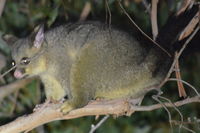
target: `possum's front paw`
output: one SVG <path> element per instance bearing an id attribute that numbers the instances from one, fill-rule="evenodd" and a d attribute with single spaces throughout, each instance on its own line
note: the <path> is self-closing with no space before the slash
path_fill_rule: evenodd
<path id="1" fill-rule="evenodd" d="M 67 114 L 69 112 L 74 109 L 74 108 L 71 102 L 67 101 L 65 101 L 62 105 L 60 109 L 60 110 L 63 114 Z"/>

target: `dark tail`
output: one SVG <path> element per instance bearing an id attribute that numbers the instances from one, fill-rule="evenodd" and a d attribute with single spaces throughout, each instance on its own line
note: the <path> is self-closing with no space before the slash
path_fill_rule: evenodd
<path id="1" fill-rule="evenodd" d="M 157 43 L 159 44 L 171 54 L 174 55 L 174 52 L 179 49 L 182 45 L 185 39 L 182 41 L 178 41 L 178 38 L 181 32 L 189 23 L 199 10 L 197 5 L 194 5 L 192 8 L 187 10 L 181 14 L 177 16 L 170 16 L 164 27 L 160 30 L 156 40 Z"/>

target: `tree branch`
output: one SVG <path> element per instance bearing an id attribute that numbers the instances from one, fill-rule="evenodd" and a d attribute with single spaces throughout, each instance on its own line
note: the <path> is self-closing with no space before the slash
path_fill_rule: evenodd
<path id="1" fill-rule="evenodd" d="M 159 104 L 152 105 L 148 106 L 134 106 L 130 104 L 127 100 L 121 99 L 117 99 L 119 100 L 113 100 L 93 101 L 91 102 L 87 105 L 85 107 L 73 110 L 67 114 L 65 115 L 62 114 L 59 109 L 62 104 L 63 103 L 52 103 L 46 102 L 39 107 L 41 108 L 36 109 L 36 111 L 31 114 L 24 116 L 21 117 L 5 125 L 1 126 L 0 127 L 0 133 L 14 133 L 12 132 L 18 133 L 24 131 L 28 131 L 33 129 L 34 128 L 46 123 L 57 120 L 63 120 L 76 118 L 85 116 L 106 115 L 110 114 L 119 116 L 128 114 L 128 112 L 141 111 L 151 111 L 156 109 L 163 108 L 163 105 Z M 198 102 L 196 103 L 200 103 L 200 99 L 197 95 L 196 97 L 188 98 L 184 100 L 176 102 L 173 105 L 169 103 L 164 103 L 166 107 L 174 107 L 175 104 L 178 107 L 186 104 Z"/>
<path id="2" fill-rule="evenodd" d="M 170 103 L 157 104 L 148 106 L 133 106 L 132 105 L 131 110 L 135 109 L 133 110 L 137 111 L 152 111 L 158 109 L 163 108 L 163 104 L 167 107 L 174 107 L 174 105 L 177 107 L 184 106 L 182 105 L 193 103 L 200 103 L 200 97 L 196 96 L 195 97 L 189 98 L 179 101 L 176 102 L 172 104 Z"/>
<path id="3" fill-rule="evenodd" d="M 2 100 L 7 96 L 13 92 L 17 91 L 18 89 L 23 87 L 29 83 L 34 79 L 32 78 L 28 78 L 26 79 L 18 80 L 18 81 L 11 83 L 7 85 L 3 86 L 0 87 L 0 102 Z"/>
<path id="4" fill-rule="evenodd" d="M 93 133 L 106 121 L 109 117 L 109 115 L 105 115 L 107 116 L 103 116 L 105 117 L 96 124 L 97 125 L 91 125 L 91 131 L 90 129 L 89 133 Z"/>

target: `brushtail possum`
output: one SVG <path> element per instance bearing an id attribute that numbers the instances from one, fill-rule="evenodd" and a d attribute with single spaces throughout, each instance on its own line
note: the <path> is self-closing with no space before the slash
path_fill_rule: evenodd
<path id="1" fill-rule="evenodd" d="M 43 26 L 40 27 L 33 32 L 29 37 L 17 40 L 13 46 L 12 51 L 12 55 L 17 67 L 14 73 L 15 78 L 20 78 L 38 75 L 41 79 L 44 85 L 47 99 L 60 100 L 66 96 L 69 98 L 64 103 L 61 110 L 66 113 L 73 109 L 81 107 L 87 104 L 91 99 L 100 98 L 110 99 L 123 98 L 137 98 L 143 96 L 148 91 L 159 85 L 164 78 L 169 69 L 173 58 L 169 58 L 167 54 L 157 47 L 139 43 L 132 35 L 121 30 L 96 22 L 83 22 L 85 23 L 80 23 L 64 25 L 57 27 L 45 32 Z"/>
<path id="2" fill-rule="evenodd" d="M 172 45 L 178 34 L 190 21 L 194 16 L 198 10 L 198 6 L 189 10 L 178 17 L 175 16 L 173 22 L 176 24 L 170 22 L 159 33 L 156 41 L 169 52 L 172 56 L 170 57 L 162 50 L 153 44 L 150 45 L 136 39 L 131 34 L 113 27 L 102 24 L 98 22 L 87 22 L 63 25 L 57 27 L 45 32 L 43 26 L 36 28 L 32 34 L 26 38 L 18 39 L 11 37 L 4 38 L 9 43 L 13 43 L 12 56 L 16 64 L 16 69 L 13 75 L 17 78 L 21 78 L 33 76 L 39 76 L 44 84 L 46 97 L 49 99 L 58 101 L 67 96 L 67 100 L 63 104 L 61 108 L 62 112 L 67 113 L 73 109 L 81 107 L 87 104 L 91 100 L 97 98 L 113 99 L 122 98 L 131 98 L 136 99 L 145 95 L 148 91 L 157 87 L 163 80 L 168 72 L 173 60 L 173 54 L 175 50 Z"/>

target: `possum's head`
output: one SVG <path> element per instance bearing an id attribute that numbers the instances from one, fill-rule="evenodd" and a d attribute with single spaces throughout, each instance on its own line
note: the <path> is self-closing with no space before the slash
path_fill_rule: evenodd
<path id="1" fill-rule="evenodd" d="M 21 39 L 14 39 L 17 40 L 13 43 L 12 50 L 11 54 L 14 61 L 13 63 L 16 65 L 16 69 L 14 73 L 14 76 L 17 78 L 22 78 L 25 76 L 32 76 L 39 75 L 45 71 L 45 60 L 43 56 L 44 51 L 45 47 L 44 48 L 45 43 L 44 38 L 44 33 L 43 26 L 39 28 L 38 27 L 37 31 L 35 30 L 29 37 Z M 14 40 L 13 38 L 12 40 Z"/>

